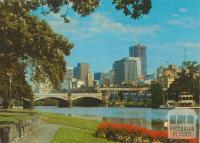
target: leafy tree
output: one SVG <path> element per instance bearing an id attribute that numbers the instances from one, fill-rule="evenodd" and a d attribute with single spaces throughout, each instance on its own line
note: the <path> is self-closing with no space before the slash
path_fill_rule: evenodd
<path id="1" fill-rule="evenodd" d="M 163 104 L 163 88 L 161 83 L 159 82 L 152 82 L 150 86 L 150 90 L 152 95 L 152 107 L 158 107 Z"/>
<path id="2" fill-rule="evenodd" d="M 35 10 L 39 7 L 45 7 L 43 10 L 42 13 L 45 15 L 50 13 L 51 12 L 57 13 L 61 11 L 62 7 L 64 9 L 66 9 L 64 14 L 63 12 L 60 16 L 64 18 L 65 22 L 69 22 L 69 20 L 67 17 L 68 9 L 70 8 L 83 17 L 89 15 L 93 12 L 98 8 L 100 4 L 100 0 L 29 0 L 24 2 L 24 4 L 28 6 L 27 7 L 33 10 Z M 121 11 L 127 16 L 129 16 L 134 19 L 137 19 L 144 15 L 148 14 L 152 6 L 151 1 L 152 0 L 112 0 L 112 4 L 114 4 L 116 9 Z M 49 7 L 47 8 L 46 8 L 47 5 Z"/>
<path id="3" fill-rule="evenodd" d="M 39 8 L 43 8 L 42 12 L 44 15 L 52 12 L 57 13 L 61 12 L 61 9 L 66 9 L 66 12 L 61 14 L 65 21 L 65 22 L 69 22 L 67 15 L 67 10 L 70 8 L 74 10 L 77 13 L 82 16 L 86 16 L 92 13 L 100 4 L 100 0 L 25 0 L 1 0 L 0 5 L 0 67 L 3 71 L 4 75 L 0 76 L 5 79 L 7 74 L 10 74 L 14 77 L 16 71 L 19 71 L 23 77 L 20 82 L 20 80 L 16 80 L 16 85 L 21 84 L 22 81 L 26 84 L 24 81 L 27 68 L 31 69 L 33 76 L 33 80 L 42 80 L 49 79 L 49 80 L 55 88 L 57 87 L 59 82 L 63 79 L 66 71 L 66 63 L 64 57 L 70 54 L 70 50 L 74 45 L 68 41 L 65 37 L 54 32 L 46 22 L 39 19 L 35 16 L 31 15 L 31 11 L 37 10 Z M 116 9 L 123 11 L 125 15 L 129 16 L 132 18 L 136 19 L 146 14 L 150 11 L 151 7 L 151 0 L 135 0 L 131 1 L 123 0 L 113 0 L 112 2 L 116 7 Z M 24 90 L 24 93 L 29 91 L 28 86 L 21 88 L 20 87 L 16 88 L 20 91 Z M 8 85 L 5 81 L 0 86 L 2 88 Z M 1 90 L 1 95 L 7 95 L 5 90 Z M 4 97 L 6 103 L 7 101 L 8 97 Z M 16 66 L 20 66 L 20 70 L 17 69 Z M 21 99 L 21 96 L 17 97 Z"/>
<path id="4" fill-rule="evenodd" d="M 27 10 L 25 6 L 21 9 L 21 4 L 24 4 L 19 1 L 0 1 L 0 38 L 0 68 L 2 71 L 1 77 L 5 77 L 7 74 L 11 74 L 14 77 L 18 71 L 22 82 L 25 78 L 25 74 L 28 66 L 32 71 L 33 79 L 38 80 L 43 80 L 48 78 L 52 85 L 56 88 L 59 82 L 59 81 L 63 79 L 66 71 L 66 63 L 64 59 L 65 56 L 69 55 L 70 50 L 74 46 L 68 40 L 61 35 L 55 33 L 45 21 L 40 21 L 37 17 L 29 15 L 30 11 Z M 4 97 L 6 104 L 8 97 Z M 20 80 L 17 84 L 23 84 Z M 4 82 L 0 86 L 4 88 Z M 28 89 L 23 88 L 24 92 L 28 90 Z M 9 95 L 4 93 L 1 94 Z M 17 93 L 14 94 L 18 95 Z"/>
<path id="5" fill-rule="evenodd" d="M 182 92 L 188 92 L 190 94 L 194 95 L 194 98 L 197 104 L 199 102 L 200 88 L 200 66 L 197 62 L 193 61 L 187 61 L 189 62 L 184 62 L 183 64 L 185 68 L 182 71 L 177 79 L 172 83 L 167 91 L 168 93 L 168 98 L 178 100 L 181 93 Z"/>
<path id="6" fill-rule="evenodd" d="M 32 103 L 33 99 L 33 96 L 31 88 L 26 81 L 24 76 L 20 70 L 21 69 L 20 66 L 17 66 L 17 69 L 15 69 L 16 73 L 12 75 L 11 80 L 12 80 L 11 84 L 11 88 L 10 87 L 10 77 L 5 71 L 4 73 L 2 69 L 0 69 L 0 94 L 3 99 L 3 107 L 6 109 L 10 107 L 11 106 L 10 102 L 11 104 L 10 98 L 19 100 L 24 102 L 24 108 L 32 107 L 30 106 L 32 105 L 28 103 Z M 10 89 L 11 91 L 11 93 L 10 94 Z"/>

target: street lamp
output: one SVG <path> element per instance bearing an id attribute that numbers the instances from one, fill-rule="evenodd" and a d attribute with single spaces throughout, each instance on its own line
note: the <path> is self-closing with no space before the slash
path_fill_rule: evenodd
<path id="1" fill-rule="evenodd" d="M 11 97 L 12 84 L 12 77 L 10 72 L 9 74 L 7 74 L 9 77 L 9 101 L 11 105 L 11 99 L 12 95 Z"/>
<path id="2" fill-rule="evenodd" d="M 9 92 L 10 104 L 11 102 L 11 87 L 12 83 L 11 72 L 9 75 L 9 85 L 10 83 L 9 88 Z"/>

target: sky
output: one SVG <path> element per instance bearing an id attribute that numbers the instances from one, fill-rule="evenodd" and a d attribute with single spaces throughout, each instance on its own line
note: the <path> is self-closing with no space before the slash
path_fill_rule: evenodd
<path id="1" fill-rule="evenodd" d="M 150 74 L 155 72 L 158 67 L 162 65 L 165 66 L 168 64 L 176 64 L 180 65 L 184 60 L 185 54 L 184 50 L 186 49 L 186 60 L 194 60 L 200 62 L 200 0 L 152 0 L 152 8 L 149 13 L 149 14 L 137 20 L 132 19 L 124 15 L 121 11 L 117 11 L 112 4 L 112 0 L 101 0 L 100 7 L 93 13 L 89 16 L 82 18 L 71 10 L 68 10 L 67 15 L 70 20 L 70 23 L 65 23 L 61 17 L 60 19 L 60 13 L 65 12 L 64 8 L 59 14 L 50 14 L 44 17 L 39 11 L 33 12 L 42 19 L 46 20 L 55 31 L 63 35 L 76 45 L 71 51 L 70 55 L 66 57 L 68 67 L 74 67 L 79 62 L 89 63 L 92 72 L 105 72 L 110 70 L 114 61 L 121 59 L 128 56 L 128 48 L 138 43 L 138 42 L 147 47 L 147 59 L 148 73 Z"/>

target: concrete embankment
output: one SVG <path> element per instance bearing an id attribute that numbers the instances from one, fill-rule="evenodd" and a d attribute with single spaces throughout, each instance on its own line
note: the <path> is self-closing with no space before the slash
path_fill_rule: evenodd
<path id="1" fill-rule="evenodd" d="M 26 136 L 30 134 L 40 126 L 41 120 L 39 116 L 34 116 L 29 119 L 23 121 L 19 121 L 15 123 L 9 124 L 0 125 L 0 143 L 20 143 L 21 138 Z"/>

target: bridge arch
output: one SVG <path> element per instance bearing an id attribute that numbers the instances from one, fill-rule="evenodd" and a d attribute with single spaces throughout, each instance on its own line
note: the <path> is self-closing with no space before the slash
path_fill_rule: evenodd
<path id="1" fill-rule="evenodd" d="M 53 99 L 59 100 L 63 100 L 67 102 L 69 101 L 67 100 L 69 99 L 60 97 L 50 96 L 44 96 L 42 97 L 38 97 L 34 99 L 34 102 L 41 100 L 50 98 Z"/>
<path id="2" fill-rule="evenodd" d="M 76 97 L 72 97 L 72 101 L 79 99 L 85 98 L 89 99 L 87 98 L 91 99 L 94 99 L 102 101 L 102 97 L 90 96 L 74 96 Z"/>
<path id="3" fill-rule="evenodd" d="M 73 106 L 84 107 L 96 107 L 104 105 L 103 104 L 103 103 L 102 99 L 95 97 L 78 97 L 74 98 L 72 102 L 73 102 Z"/>

